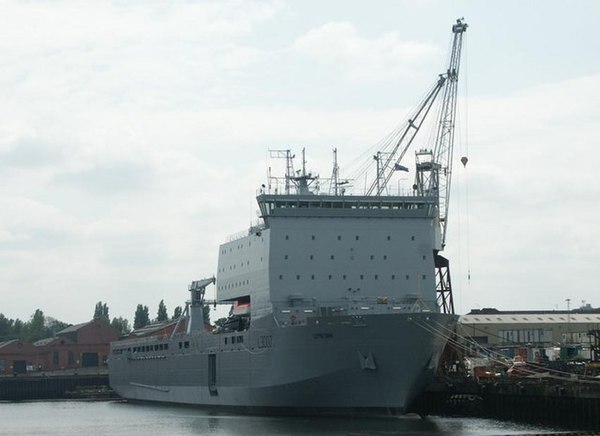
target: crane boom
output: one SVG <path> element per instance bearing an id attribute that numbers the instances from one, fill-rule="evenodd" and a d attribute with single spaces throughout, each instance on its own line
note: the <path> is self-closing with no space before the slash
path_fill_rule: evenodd
<path id="1" fill-rule="evenodd" d="M 408 120 L 403 128 L 400 136 L 390 153 L 385 153 L 385 158 L 383 162 L 379 162 L 376 178 L 367 190 L 366 195 L 371 195 L 375 192 L 376 195 L 381 195 L 389 182 L 396 168 L 400 163 L 417 134 L 441 90 L 444 86 L 446 79 L 442 74 L 438 79 L 416 110 Z M 402 149 L 399 154 L 398 149 Z"/>
<path id="2" fill-rule="evenodd" d="M 458 80 L 460 65 L 463 35 L 468 26 L 463 20 L 459 19 L 452 29 L 454 33 L 450 63 L 446 76 L 447 78 L 442 100 L 434 153 L 435 162 L 439 164 L 441 171 L 435 179 L 438 183 L 438 187 L 434 185 L 429 188 L 438 191 L 438 197 L 439 216 L 441 229 L 441 248 L 445 247 L 445 243 L 450 193 L 452 166 L 452 162 L 455 131 L 457 97 L 458 91 Z"/>
<path id="3" fill-rule="evenodd" d="M 468 25 L 460 18 L 453 26 L 453 39 L 449 66 L 445 74 L 446 79 L 441 101 L 435 142 L 433 151 L 421 150 L 416 152 L 416 167 L 417 171 L 415 184 L 418 195 L 432 196 L 437 197 L 438 216 L 440 229 L 439 240 L 437 244 L 439 250 L 444 249 L 447 227 L 452 168 L 452 164 L 458 87 L 458 81 L 463 35 Z"/>

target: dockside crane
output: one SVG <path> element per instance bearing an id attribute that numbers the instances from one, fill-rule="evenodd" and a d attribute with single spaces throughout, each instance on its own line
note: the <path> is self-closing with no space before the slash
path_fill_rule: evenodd
<path id="1" fill-rule="evenodd" d="M 406 170 L 401 162 L 435 103 L 441 94 L 441 99 L 437 119 L 435 140 L 431 149 L 423 149 L 416 151 L 416 173 L 413 187 L 415 195 L 435 198 L 434 215 L 437 222 L 436 240 L 434 246 L 434 255 L 437 280 L 438 304 L 444 313 L 454 313 L 454 308 L 450 280 L 449 261 L 438 253 L 444 249 L 447 229 L 452 169 L 459 73 L 463 38 L 468 26 L 461 17 L 452 27 L 453 36 L 449 64 L 446 71 L 439 75 L 435 83 L 401 129 L 394 132 L 384 143 L 385 149 L 378 152 L 374 157 L 377 163 L 376 176 L 366 191 L 366 195 L 383 195 L 394 173 L 399 170 Z"/>

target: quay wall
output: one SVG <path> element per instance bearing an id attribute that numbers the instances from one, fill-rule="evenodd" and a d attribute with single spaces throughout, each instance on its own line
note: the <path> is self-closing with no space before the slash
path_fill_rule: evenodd
<path id="1" fill-rule="evenodd" d="M 525 379 L 517 381 L 511 380 L 481 383 L 469 380 L 439 380 L 429 386 L 427 390 L 417 398 L 412 407 L 414 412 L 424 415 L 434 414 L 439 415 L 480 417 L 562 427 L 572 429 L 590 430 L 591 429 L 600 430 L 600 383 L 575 383 L 568 381 L 555 381 L 551 382 Z"/>
<path id="2" fill-rule="evenodd" d="M 108 374 L 85 374 L 81 375 L 73 374 L 68 375 L 46 375 L 7 377 L 0 377 L 0 401 L 16 401 L 33 400 L 56 399 L 74 399 L 113 398 L 116 396 L 109 387 Z"/>

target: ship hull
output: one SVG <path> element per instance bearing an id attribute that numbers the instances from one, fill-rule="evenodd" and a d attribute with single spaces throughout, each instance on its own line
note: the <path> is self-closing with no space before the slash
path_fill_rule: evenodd
<path id="1" fill-rule="evenodd" d="M 169 339 L 168 351 L 156 351 L 150 341 L 151 351 L 133 352 L 127 351 L 133 343 L 118 345 L 124 352 L 110 357 L 109 365 L 111 386 L 122 397 L 133 400 L 240 408 L 256 411 L 307 413 L 354 413 L 358 411 L 378 413 L 402 413 L 434 375 L 445 341 L 442 334 L 455 323 L 455 316 L 436 313 L 397 313 L 388 315 L 363 315 L 322 318 L 310 317 L 304 325 L 280 327 L 269 317 L 256 321 L 248 331 L 217 335 L 207 332 L 196 335 L 184 335 Z M 189 348 L 179 346 L 187 341 Z"/>

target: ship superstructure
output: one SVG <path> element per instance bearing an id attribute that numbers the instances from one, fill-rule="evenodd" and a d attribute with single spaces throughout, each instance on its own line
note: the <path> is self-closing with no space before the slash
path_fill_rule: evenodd
<path id="1" fill-rule="evenodd" d="M 129 399 L 283 411 L 334 412 L 370 411 L 401 412 L 434 374 L 445 340 L 432 332 L 453 328 L 454 321 L 447 260 L 439 254 L 444 245 L 450 182 L 456 88 L 460 55 L 460 43 L 467 25 L 460 19 L 453 27 L 453 53 L 448 71 L 440 76 L 428 97 L 391 144 L 393 148 L 376 154 L 376 175 L 369 190 L 359 195 L 349 192 L 340 180 L 336 154 L 328 192 L 318 190 L 318 176 L 306 171 L 304 151 L 301 170 L 294 171 L 294 156 L 290 150 L 272 151 L 272 156 L 285 158 L 286 170 L 281 180 L 271 177 L 256 195 L 262 221 L 244 234 L 220 246 L 217 277 L 191 283 L 191 299 L 171 335 L 113 342 L 110 363 L 111 386 L 122 396 Z M 439 140 L 431 151 L 418 151 L 415 186 L 411 195 L 386 195 L 386 188 L 406 151 L 438 94 L 442 94 Z M 204 323 L 205 287 L 215 283 L 218 303 L 232 306 L 227 321 L 216 327 Z"/>

